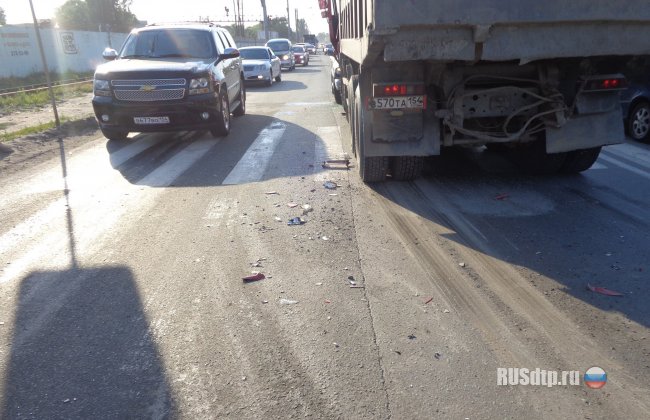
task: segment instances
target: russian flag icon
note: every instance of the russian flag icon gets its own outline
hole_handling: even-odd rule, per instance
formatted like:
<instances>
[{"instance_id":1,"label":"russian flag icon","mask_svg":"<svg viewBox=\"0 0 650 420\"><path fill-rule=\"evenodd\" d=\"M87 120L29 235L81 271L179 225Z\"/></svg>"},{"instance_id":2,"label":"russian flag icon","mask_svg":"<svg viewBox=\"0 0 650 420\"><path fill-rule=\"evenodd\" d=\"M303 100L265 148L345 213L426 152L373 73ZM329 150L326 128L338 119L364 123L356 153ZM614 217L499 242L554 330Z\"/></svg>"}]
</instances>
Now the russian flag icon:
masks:
<instances>
[{"instance_id":1,"label":"russian flag icon","mask_svg":"<svg viewBox=\"0 0 650 420\"><path fill-rule=\"evenodd\" d=\"M606 384L607 380L607 374L602 368L598 367L590 367L586 372L584 376L584 382L589 388L596 389L600 389Z\"/></svg>"}]
</instances>

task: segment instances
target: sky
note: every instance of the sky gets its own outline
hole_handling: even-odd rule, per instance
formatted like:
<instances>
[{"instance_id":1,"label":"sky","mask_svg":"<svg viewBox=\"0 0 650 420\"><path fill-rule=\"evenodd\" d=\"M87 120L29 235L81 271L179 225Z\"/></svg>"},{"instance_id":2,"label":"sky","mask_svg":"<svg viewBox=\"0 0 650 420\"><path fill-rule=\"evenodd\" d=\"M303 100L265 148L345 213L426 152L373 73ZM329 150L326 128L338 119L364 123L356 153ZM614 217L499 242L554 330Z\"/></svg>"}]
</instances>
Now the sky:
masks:
<instances>
[{"instance_id":1,"label":"sky","mask_svg":"<svg viewBox=\"0 0 650 420\"><path fill-rule=\"evenodd\" d=\"M213 20L226 19L224 8L229 7L231 19L234 9L232 0L132 0L131 11L141 20L145 20L150 23L155 22L190 20L197 20L201 17L209 17ZM325 19L321 18L317 0L289 0L291 25L295 30L295 9L298 9L298 18L305 19L309 28L312 33L327 32L327 24ZM0 0L0 7L4 9L8 24L27 23L32 21L29 0ZM62 5L67 0L32 0L37 19L47 19L53 17L56 9ZM244 18L258 21L262 19L262 8L259 0L243 0ZM287 0L266 0L268 16L287 16ZM187 12L179 10L181 5Z\"/></svg>"}]
</instances>

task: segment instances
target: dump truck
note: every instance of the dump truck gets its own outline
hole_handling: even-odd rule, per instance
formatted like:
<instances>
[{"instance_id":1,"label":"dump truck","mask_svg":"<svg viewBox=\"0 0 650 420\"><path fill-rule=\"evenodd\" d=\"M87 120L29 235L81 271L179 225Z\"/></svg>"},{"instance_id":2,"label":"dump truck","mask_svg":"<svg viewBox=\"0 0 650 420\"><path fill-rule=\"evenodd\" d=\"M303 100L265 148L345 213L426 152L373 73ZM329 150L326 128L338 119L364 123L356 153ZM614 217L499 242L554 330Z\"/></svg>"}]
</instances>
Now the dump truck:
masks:
<instances>
[{"instance_id":1,"label":"dump truck","mask_svg":"<svg viewBox=\"0 0 650 420\"><path fill-rule=\"evenodd\" d=\"M646 2L635 0L574 0L569 2L559 0L319 0L321 15L328 20L331 40L342 71L342 100L352 133L352 149L357 158L361 177L365 182L382 181L389 175L396 180L410 180L420 175L425 157L440 155L442 149L454 147L483 147L505 153L527 172L546 174L559 172L576 173L586 170L595 162L603 146L623 142L624 132L618 95L628 84L622 72L631 58L650 54L650 8Z\"/></svg>"}]
</instances>

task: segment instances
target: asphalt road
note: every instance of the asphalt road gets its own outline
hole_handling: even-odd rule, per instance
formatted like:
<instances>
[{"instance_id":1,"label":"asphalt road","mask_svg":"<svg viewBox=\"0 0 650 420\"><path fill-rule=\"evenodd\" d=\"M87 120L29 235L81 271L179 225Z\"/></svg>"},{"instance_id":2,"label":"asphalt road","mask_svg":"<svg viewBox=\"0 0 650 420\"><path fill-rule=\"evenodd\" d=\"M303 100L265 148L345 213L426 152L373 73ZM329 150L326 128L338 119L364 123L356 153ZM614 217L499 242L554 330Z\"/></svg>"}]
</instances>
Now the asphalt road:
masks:
<instances>
[{"instance_id":1,"label":"asphalt road","mask_svg":"<svg viewBox=\"0 0 650 420\"><path fill-rule=\"evenodd\" d=\"M307 67L283 73L283 81L270 87L249 87L247 115L234 119L231 135L216 140L206 133L138 134L121 143L98 140L72 149L62 138L57 158L2 177L0 205L0 419L35 418L279 418L418 419L541 418L650 419L650 251L650 147L635 142L606 148L595 167L579 176L528 177L517 172L507 160L485 151L468 151L430 162L430 174L414 182L389 182L371 186L361 183L355 170L321 168L322 160L341 157L351 149L347 121L329 91L329 59L316 55ZM594 365L607 371L608 383L598 390L581 385L547 386L497 386L497 368L584 372ZM589 284L623 293L622 297L607 296L587 289ZM241 279L257 270L267 279L245 284ZM303 216L304 225L288 226L289 218ZM323 188L326 180L338 184L336 189Z\"/></svg>"}]
</instances>

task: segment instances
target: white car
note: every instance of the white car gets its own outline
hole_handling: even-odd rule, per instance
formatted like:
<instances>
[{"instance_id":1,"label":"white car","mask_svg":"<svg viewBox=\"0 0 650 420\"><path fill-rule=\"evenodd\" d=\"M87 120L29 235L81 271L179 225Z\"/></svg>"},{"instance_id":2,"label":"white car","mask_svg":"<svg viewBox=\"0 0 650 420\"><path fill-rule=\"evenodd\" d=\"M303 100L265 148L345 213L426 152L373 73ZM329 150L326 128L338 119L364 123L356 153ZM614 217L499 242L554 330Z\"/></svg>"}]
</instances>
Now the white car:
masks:
<instances>
[{"instance_id":1,"label":"white car","mask_svg":"<svg viewBox=\"0 0 650 420\"><path fill-rule=\"evenodd\" d=\"M264 82L268 86L272 85L274 81L281 82L281 60L273 52L269 47L243 47L239 49L243 67L245 81L249 82L254 81Z\"/></svg>"}]
</instances>

